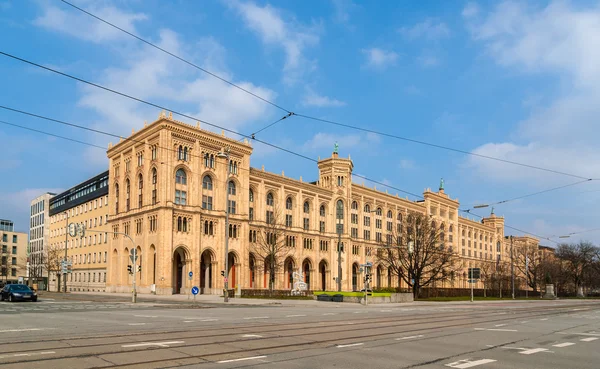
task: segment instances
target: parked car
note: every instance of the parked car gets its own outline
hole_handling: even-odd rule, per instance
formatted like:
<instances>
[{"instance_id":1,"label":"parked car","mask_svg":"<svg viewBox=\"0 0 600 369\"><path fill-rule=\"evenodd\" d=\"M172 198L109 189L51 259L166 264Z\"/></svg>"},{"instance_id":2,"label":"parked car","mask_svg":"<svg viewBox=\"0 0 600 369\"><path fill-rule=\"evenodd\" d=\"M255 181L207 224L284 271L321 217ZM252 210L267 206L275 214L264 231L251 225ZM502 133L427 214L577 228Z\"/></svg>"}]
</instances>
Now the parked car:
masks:
<instances>
[{"instance_id":1,"label":"parked car","mask_svg":"<svg viewBox=\"0 0 600 369\"><path fill-rule=\"evenodd\" d=\"M0 301L8 300L10 302L21 300L28 300L33 302L37 302L37 293L26 285L22 284L7 284L0 292Z\"/></svg>"}]
</instances>

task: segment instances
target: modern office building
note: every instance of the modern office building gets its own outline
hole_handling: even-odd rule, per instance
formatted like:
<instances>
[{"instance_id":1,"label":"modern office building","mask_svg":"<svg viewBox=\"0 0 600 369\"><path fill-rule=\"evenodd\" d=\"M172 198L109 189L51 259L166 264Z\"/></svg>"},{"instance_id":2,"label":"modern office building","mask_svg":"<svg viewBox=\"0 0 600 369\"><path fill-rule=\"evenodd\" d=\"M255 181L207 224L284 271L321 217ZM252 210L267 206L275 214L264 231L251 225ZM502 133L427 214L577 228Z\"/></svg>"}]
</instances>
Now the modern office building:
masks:
<instances>
[{"instance_id":1,"label":"modern office building","mask_svg":"<svg viewBox=\"0 0 600 369\"><path fill-rule=\"evenodd\" d=\"M14 225L12 221L0 219L0 283L4 284L11 283L24 282L27 272L27 256L28 238L26 233L14 232Z\"/></svg>"},{"instance_id":2,"label":"modern office building","mask_svg":"<svg viewBox=\"0 0 600 369\"><path fill-rule=\"evenodd\" d=\"M310 290L335 289L338 266L336 227L342 226L342 290L361 290L360 265L373 260L373 285L405 287L393 272L376 261L369 251L381 244L392 230L397 229L411 212L427 215L434 226L443 230L444 243L469 265L507 263L510 243L504 236L504 218L494 215L476 221L459 215L459 202L447 195L442 183L437 191L426 189L423 194L424 200L412 201L389 193L352 182L353 161L340 156L336 147L331 157L320 160L310 182L250 167L252 147L246 140L242 142L176 120L162 111L157 120L108 149L110 181L108 212L111 234L106 291L127 292L131 290L132 276L127 269L132 248L136 248L141 272L135 274L140 293L174 294L189 293L192 286L199 286L202 293L221 293L225 281L220 275L225 268L225 241L228 236L229 288L268 288L269 273L255 250L261 234L275 222L280 222L285 231L285 241L291 247L282 267L276 271L275 289L291 289L292 272L301 270ZM450 287L469 287L466 270L445 283ZM229 212L229 229L225 229L226 208Z\"/></svg>"},{"instance_id":3,"label":"modern office building","mask_svg":"<svg viewBox=\"0 0 600 369\"><path fill-rule=\"evenodd\" d=\"M89 291L100 292L105 290L107 262L108 238L108 172L103 172L52 198L49 204L49 239L47 251L48 267L50 274L49 286L52 291L63 291L64 283L61 279L60 263L65 257L65 246L67 259L72 263L72 272L67 277L67 291ZM84 225L86 230L83 238L69 235L68 227L71 223Z\"/></svg>"},{"instance_id":4,"label":"modern office building","mask_svg":"<svg viewBox=\"0 0 600 369\"><path fill-rule=\"evenodd\" d=\"M38 290L45 290L47 286L48 276L48 271L46 267L46 262L47 258L46 251L46 246L48 242L49 228L46 226L49 218L49 203L51 198L57 194L54 193L46 193L32 200L30 206L30 219L29 246L27 254L28 263L27 266L27 280L32 286L37 285Z\"/></svg>"}]
</instances>

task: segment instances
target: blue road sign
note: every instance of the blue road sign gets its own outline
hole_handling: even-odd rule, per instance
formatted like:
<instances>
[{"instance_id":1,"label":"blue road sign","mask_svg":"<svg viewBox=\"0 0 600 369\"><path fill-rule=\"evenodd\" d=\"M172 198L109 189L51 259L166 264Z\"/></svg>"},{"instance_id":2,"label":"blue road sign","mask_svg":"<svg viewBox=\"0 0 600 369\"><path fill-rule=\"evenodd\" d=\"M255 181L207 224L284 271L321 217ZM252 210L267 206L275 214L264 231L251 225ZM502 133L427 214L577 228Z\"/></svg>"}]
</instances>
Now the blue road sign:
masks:
<instances>
[{"instance_id":1,"label":"blue road sign","mask_svg":"<svg viewBox=\"0 0 600 369\"><path fill-rule=\"evenodd\" d=\"M193 295L197 295L199 292L199 288L195 286L193 287L192 287L191 291Z\"/></svg>"},{"instance_id":2,"label":"blue road sign","mask_svg":"<svg viewBox=\"0 0 600 369\"><path fill-rule=\"evenodd\" d=\"M188 274L189 278L192 278L193 274L193 273L191 270Z\"/></svg>"}]
</instances>

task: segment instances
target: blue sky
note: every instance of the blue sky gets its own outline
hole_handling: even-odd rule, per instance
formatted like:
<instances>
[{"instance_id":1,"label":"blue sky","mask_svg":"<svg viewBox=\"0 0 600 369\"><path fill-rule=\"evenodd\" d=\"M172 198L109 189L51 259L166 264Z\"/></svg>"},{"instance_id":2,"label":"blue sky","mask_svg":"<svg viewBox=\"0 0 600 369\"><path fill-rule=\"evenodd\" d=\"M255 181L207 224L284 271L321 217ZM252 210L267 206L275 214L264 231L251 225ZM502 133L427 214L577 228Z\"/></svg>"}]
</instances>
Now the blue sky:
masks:
<instances>
[{"instance_id":1,"label":"blue sky","mask_svg":"<svg viewBox=\"0 0 600 369\"><path fill-rule=\"evenodd\" d=\"M387 2L329 1L277 2L230 0L204 2L141 0L90 1L78 0L74 3L294 112L332 120L508 160L531 164L592 178L600 178L597 118L600 114L600 2ZM251 133L286 114L79 12L59 1L0 1L0 50L4 51L241 132ZM337 140L342 156L352 155L356 173L414 193L437 187L441 176L445 178L447 192L467 209L474 204L499 201L574 182L578 179L534 170L292 117L263 132L257 137L314 158L329 156ZM0 217L14 219L18 230L28 230L29 200L47 190L61 191L107 168L104 151L0 124L3 179L0 183ZM124 135L157 118L158 110L0 56L0 73L3 83L0 104ZM506 216L506 224L540 235L548 236L597 228L596 202L600 199L600 182L593 182L497 206L496 214ZM251 165L305 180L317 179L315 164L256 144ZM16 114L0 109L0 120L49 131L106 147L114 139ZM584 239L600 242L600 232L581 234Z\"/></svg>"}]
</instances>

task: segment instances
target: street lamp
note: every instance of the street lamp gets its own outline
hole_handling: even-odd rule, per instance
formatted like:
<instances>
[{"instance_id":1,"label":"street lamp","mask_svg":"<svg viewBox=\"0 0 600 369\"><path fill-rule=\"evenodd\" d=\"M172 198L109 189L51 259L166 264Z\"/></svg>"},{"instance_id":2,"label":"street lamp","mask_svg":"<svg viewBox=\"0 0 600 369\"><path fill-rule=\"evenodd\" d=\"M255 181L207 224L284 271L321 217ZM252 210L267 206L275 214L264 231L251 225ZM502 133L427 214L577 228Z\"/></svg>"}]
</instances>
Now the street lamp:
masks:
<instances>
[{"instance_id":1,"label":"street lamp","mask_svg":"<svg viewBox=\"0 0 600 369\"><path fill-rule=\"evenodd\" d=\"M227 174L225 183L226 191L226 204L225 233L225 255L224 264L225 268L224 273L225 280L224 281L224 302L228 302L228 279L229 275L228 260L228 242L229 234L228 236L229 220L229 162L229 148L227 147L224 151L220 152L216 155L219 158L226 158L226 168Z\"/></svg>"},{"instance_id":2,"label":"street lamp","mask_svg":"<svg viewBox=\"0 0 600 369\"><path fill-rule=\"evenodd\" d=\"M473 206L474 209L485 208L489 206L488 204L481 204Z\"/></svg>"}]
</instances>

